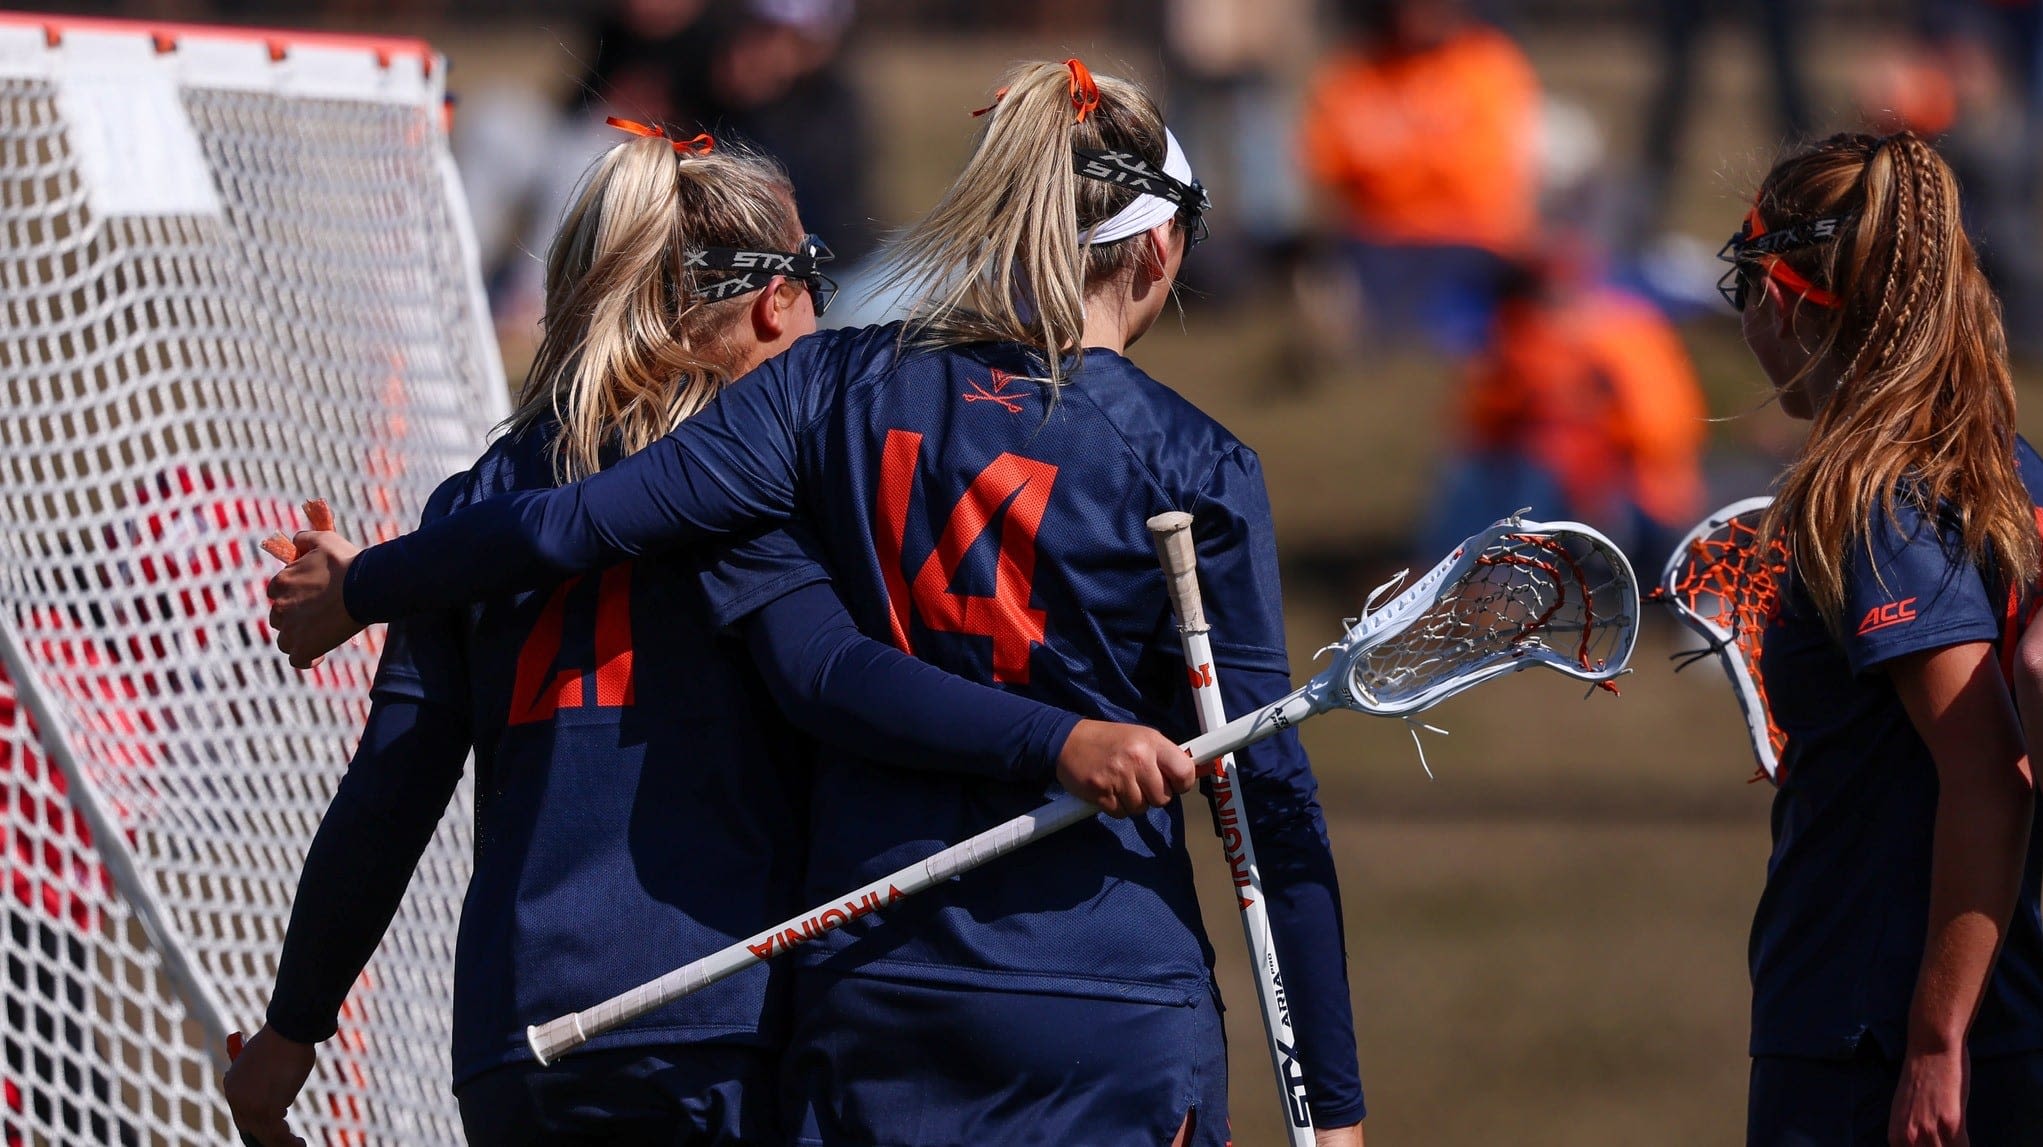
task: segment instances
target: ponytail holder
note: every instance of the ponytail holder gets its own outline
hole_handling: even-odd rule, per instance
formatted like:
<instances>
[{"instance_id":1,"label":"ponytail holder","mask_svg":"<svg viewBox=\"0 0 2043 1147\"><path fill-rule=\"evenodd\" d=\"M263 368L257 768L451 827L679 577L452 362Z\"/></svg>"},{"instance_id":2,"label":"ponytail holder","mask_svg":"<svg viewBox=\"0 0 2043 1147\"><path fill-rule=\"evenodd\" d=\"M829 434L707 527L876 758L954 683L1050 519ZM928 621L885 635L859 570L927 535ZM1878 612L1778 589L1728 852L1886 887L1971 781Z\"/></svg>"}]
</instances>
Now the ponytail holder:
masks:
<instances>
[{"instance_id":1,"label":"ponytail holder","mask_svg":"<svg viewBox=\"0 0 2043 1147\"><path fill-rule=\"evenodd\" d=\"M1064 61L1071 74L1069 84L1070 98L1076 114L1075 124L1082 124L1094 110L1100 106L1101 98L1094 78L1082 61L1075 57ZM975 118L986 115L1008 94L1009 88L1004 86L995 93L993 103L969 113Z\"/></svg>"},{"instance_id":2,"label":"ponytail holder","mask_svg":"<svg viewBox=\"0 0 2043 1147\"><path fill-rule=\"evenodd\" d=\"M664 126L650 125L609 115L605 120L608 125L639 137L669 139ZM703 132L687 140L671 140L671 145L677 156L692 154L706 155L714 151L715 141L709 133Z\"/></svg>"},{"instance_id":3,"label":"ponytail holder","mask_svg":"<svg viewBox=\"0 0 2043 1147\"><path fill-rule=\"evenodd\" d=\"M1070 95L1076 115L1075 124L1083 124L1091 113L1100 106L1101 97L1093 76L1079 58L1066 59L1065 63L1071 74L1070 85Z\"/></svg>"}]
</instances>

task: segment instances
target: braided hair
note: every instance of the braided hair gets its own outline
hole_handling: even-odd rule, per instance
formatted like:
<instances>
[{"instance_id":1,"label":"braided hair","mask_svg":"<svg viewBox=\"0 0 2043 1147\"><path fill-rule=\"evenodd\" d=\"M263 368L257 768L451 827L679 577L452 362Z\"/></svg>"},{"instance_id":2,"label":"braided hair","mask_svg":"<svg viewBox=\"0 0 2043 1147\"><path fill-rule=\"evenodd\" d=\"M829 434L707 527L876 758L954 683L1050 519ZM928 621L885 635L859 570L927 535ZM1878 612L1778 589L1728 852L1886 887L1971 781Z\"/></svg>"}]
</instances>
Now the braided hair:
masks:
<instances>
[{"instance_id":1,"label":"braided hair","mask_svg":"<svg viewBox=\"0 0 2043 1147\"><path fill-rule=\"evenodd\" d=\"M1955 513L1969 558L1983 567L1990 553L2008 584L2026 588L2037 579L2039 542L2036 515L2015 463L2015 397L1998 300L1987 283L1961 223L1956 180L1944 159L1920 137L1904 131L1888 137L1837 134L1778 162L1763 182L1754 208L1769 231L1820 218L1844 219L1832 240L1780 254L1792 269L1837 298L1834 309L1796 304L1793 322L1821 337L1805 373L1843 363L1836 388L1817 412L1808 442L1784 475L1764 533L1785 540L1806 590L1832 628L1842 625L1846 547L1873 544L1867 529L1877 507L1891 515L1900 497L1928 516Z\"/></svg>"}]
</instances>

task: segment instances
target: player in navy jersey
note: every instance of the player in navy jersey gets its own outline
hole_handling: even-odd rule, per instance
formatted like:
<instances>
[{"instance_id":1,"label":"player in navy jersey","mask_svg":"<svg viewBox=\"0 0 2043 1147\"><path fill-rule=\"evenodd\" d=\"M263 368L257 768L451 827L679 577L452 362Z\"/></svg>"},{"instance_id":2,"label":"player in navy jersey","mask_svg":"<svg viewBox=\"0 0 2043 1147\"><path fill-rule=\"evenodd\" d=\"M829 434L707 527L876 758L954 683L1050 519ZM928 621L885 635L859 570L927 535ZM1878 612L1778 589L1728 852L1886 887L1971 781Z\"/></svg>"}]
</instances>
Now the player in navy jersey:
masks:
<instances>
[{"instance_id":1,"label":"player in navy jersey","mask_svg":"<svg viewBox=\"0 0 2043 1147\"><path fill-rule=\"evenodd\" d=\"M813 749L774 713L775 697L803 724L842 744L892 759L1047 778L1056 768L1138 805L1166 781L1133 768L1142 745L1189 784L1191 763L1160 733L1106 726L949 676L857 633L805 543L778 529L709 552L621 565L393 625L364 738L306 861L265 1027L247 1046L226 1082L237 1123L267 1143L293 1142L284 1115L393 912L473 748L476 768L476 865L462 914L455 972L453 1082L471 1143L778 1143L773 1084L788 1024L786 969L757 969L643 1017L550 1070L533 1064L523 1029L733 942L797 910ZM763 158L650 138L617 147L598 165L549 258L547 334L509 429L471 470L442 484L424 514L429 523L480 500L590 474L663 434L738 374L812 331L823 299L819 241L803 235L784 176Z\"/></svg>"},{"instance_id":2,"label":"player in navy jersey","mask_svg":"<svg viewBox=\"0 0 2043 1147\"><path fill-rule=\"evenodd\" d=\"M1734 266L1722 286L1742 314L1743 335L1790 415L1814 421L1808 442L1786 473L1764 530L1784 540L1793 560L1787 593L1764 633L1762 665L1771 716L1786 735L1773 814L1773 852L1750 943L1753 1002L1748 1138L1753 1145L1964 1144L1998 1147L2043 1143L2043 919L2038 916L2043 833L2037 831L2031 771L2006 678L2018 624L2034 601L2043 464L2015 432L2015 403L1998 308L1960 223L1957 185L1944 161L1917 136L1836 136L1776 164L1725 256Z\"/></svg>"},{"instance_id":3,"label":"player in navy jersey","mask_svg":"<svg viewBox=\"0 0 2043 1147\"><path fill-rule=\"evenodd\" d=\"M805 338L662 440L601 474L559 490L494 500L359 554L332 534L301 534L305 555L270 586L280 647L302 666L371 620L406 616L799 514L811 524L859 628L952 671L1085 714L1193 732L1182 660L1144 520L1171 508L1193 513L1202 580L1230 709L1244 710L1290 690L1269 509L1256 454L1194 407L1140 371L1123 353L1160 315L1186 249L1198 237L1205 196L1147 94L1071 63L1022 65L1007 77L963 174L894 253L921 297L908 324ZM1180 804L1095 820L803 949L786 1085L800 1143L1225 1142L1225 1060L1206 941L1193 894ZM1245 751L1240 765L1313 1111L1325 1143L1360 1143L1364 1107L1355 1058L1336 881L1313 776L1294 732ZM826 751L813 790L807 894L829 896L1041 803L1041 777L906 770Z\"/></svg>"}]
</instances>

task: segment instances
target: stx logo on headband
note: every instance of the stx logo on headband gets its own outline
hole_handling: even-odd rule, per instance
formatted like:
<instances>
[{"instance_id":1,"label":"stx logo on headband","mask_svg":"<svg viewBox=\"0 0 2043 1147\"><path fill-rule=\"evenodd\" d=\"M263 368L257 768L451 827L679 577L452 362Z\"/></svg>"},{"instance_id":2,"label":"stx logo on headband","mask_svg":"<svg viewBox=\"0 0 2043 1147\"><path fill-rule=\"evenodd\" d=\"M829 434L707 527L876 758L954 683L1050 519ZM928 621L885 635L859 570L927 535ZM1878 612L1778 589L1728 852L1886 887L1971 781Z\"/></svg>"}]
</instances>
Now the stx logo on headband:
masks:
<instances>
[{"instance_id":1,"label":"stx logo on headband","mask_svg":"<svg viewBox=\"0 0 2043 1147\"><path fill-rule=\"evenodd\" d=\"M698 289L698 293L710 301L717 301L748 292L764 285L767 280L755 281L753 274L745 273L733 278L702 285Z\"/></svg>"},{"instance_id":2,"label":"stx logo on headband","mask_svg":"<svg viewBox=\"0 0 2043 1147\"><path fill-rule=\"evenodd\" d=\"M1797 223L1776 231L1766 231L1755 225L1756 213L1725 247L1735 259L1748 259L1808 247L1836 238L1844 226L1852 222L1855 217L1827 217Z\"/></svg>"},{"instance_id":3,"label":"stx logo on headband","mask_svg":"<svg viewBox=\"0 0 2043 1147\"><path fill-rule=\"evenodd\" d=\"M1085 177L1132 186L1149 193L1158 193L1165 177L1153 169L1142 158L1129 153L1108 151L1093 153L1081 151L1077 155L1078 162L1077 173ZM1089 154L1098 158L1088 158Z\"/></svg>"},{"instance_id":4,"label":"stx logo on headband","mask_svg":"<svg viewBox=\"0 0 2043 1147\"><path fill-rule=\"evenodd\" d=\"M796 255L759 251L734 251L729 265L734 269L762 269L771 274L796 274Z\"/></svg>"},{"instance_id":5,"label":"stx logo on headband","mask_svg":"<svg viewBox=\"0 0 2043 1147\"><path fill-rule=\"evenodd\" d=\"M1074 148L1075 173L1082 177L1129 187L1197 212L1204 212L1210 205L1210 199L1203 186L1196 181L1188 184L1154 168L1138 155L1121 151Z\"/></svg>"}]
</instances>

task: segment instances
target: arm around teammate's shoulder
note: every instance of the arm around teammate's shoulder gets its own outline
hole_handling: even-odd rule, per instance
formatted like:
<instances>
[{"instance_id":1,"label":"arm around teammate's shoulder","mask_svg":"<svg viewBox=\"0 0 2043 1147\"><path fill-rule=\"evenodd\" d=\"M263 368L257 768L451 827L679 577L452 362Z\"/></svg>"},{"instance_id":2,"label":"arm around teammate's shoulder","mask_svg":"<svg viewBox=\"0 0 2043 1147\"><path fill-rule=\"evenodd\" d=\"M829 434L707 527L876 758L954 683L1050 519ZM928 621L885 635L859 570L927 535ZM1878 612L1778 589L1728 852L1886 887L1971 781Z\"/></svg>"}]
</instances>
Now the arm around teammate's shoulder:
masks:
<instances>
[{"instance_id":1,"label":"arm around teammate's shoulder","mask_svg":"<svg viewBox=\"0 0 2043 1147\"><path fill-rule=\"evenodd\" d=\"M800 386L801 356L792 351L761 367L659 441L588 478L549 490L516 493L475 503L399 538L357 552L335 534L307 532L294 539L304 555L270 581L271 623L294 665L303 669L367 625L452 608L491 596L526 590L638 556L727 535L751 523L782 520L793 514L801 432L814 421L815 387Z\"/></svg>"}]
</instances>

